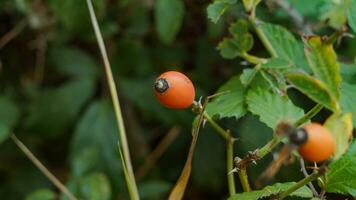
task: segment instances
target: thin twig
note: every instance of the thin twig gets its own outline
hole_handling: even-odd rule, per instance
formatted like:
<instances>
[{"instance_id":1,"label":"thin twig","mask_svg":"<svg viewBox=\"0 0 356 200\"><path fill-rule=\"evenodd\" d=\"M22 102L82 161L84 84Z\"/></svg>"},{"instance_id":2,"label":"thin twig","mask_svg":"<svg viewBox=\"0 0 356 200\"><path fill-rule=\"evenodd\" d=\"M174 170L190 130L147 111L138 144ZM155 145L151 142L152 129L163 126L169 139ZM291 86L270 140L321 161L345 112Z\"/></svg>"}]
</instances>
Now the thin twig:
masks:
<instances>
[{"instance_id":1,"label":"thin twig","mask_svg":"<svg viewBox=\"0 0 356 200\"><path fill-rule=\"evenodd\" d=\"M305 163L303 158L300 158L300 163L301 169L305 177L309 176L309 175L305 167ZM312 191L314 195L315 196L319 196L319 195L314 186L311 181L310 183L309 181L308 185Z\"/></svg>"},{"instance_id":2,"label":"thin twig","mask_svg":"<svg viewBox=\"0 0 356 200\"><path fill-rule=\"evenodd\" d=\"M119 130L119 134L120 138L119 142L120 146L118 147L122 150L124 159L122 162L123 165L126 165L124 169L128 170L127 171L125 176L130 196L132 200L136 200L140 199L136 183L130 156L129 148L127 140L126 133L119 101L118 95L110 64L103 39L91 0L87 0L87 3L91 19L95 34L104 64L105 73L106 75L109 88L116 117L117 123Z\"/></svg>"},{"instance_id":3,"label":"thin twig","mask_svg":"<svg viewBox=\"0 0 356 200\"><path fill-rule=\"evenodd\" d=\"M138 180L142 179L146 174L152 167L156 162L163 154L169 146L176 138L179 135L181 128L177 126L173 126L175 127L171 128L164 138L163 138L154 150L146 157L144 162L141 167L137 170L135 174L136 174Z\"/></svg>"},{"instance_id":4,"label":"thin twig","mask_svg":"<svg viewBox=\"0 0 356 200\"><path fill-rule=\"evenodd\" d=\"M27 20L25 19L23 19L11 30L2 37L0 39L0 49L1 49L12 40L16 37L23 31L27 24Z\"/></svg>"},{"instance_id":5,"label":"thin twig","mask_svg":"<svg viewBox=\"0 0 356 200\"><path fill-rule=\"evenodd\" d=\"M39 160L15 135L16 134L11 134L10 136L13 141L32 162L50 181L64 194L71 200L77 200L77 198L67 189L65 185L58 180Z\"/></svg>"}]
</instances>

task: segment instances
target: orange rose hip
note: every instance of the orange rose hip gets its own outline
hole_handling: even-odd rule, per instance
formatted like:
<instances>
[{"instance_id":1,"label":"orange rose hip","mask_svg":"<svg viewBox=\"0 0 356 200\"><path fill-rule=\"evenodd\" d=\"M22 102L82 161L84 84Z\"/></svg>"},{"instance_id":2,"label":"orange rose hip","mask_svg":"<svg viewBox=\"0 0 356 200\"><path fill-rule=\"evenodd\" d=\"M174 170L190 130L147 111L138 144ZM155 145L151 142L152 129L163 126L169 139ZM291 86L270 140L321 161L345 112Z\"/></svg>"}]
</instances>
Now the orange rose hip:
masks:
<instances>
[{"instance_id":1,"label":"orange rose hip","mask_svg":"<svg viewBox=\"0 0 356 200\"><path fill-rule=\"evenodd\" d=\"M187 76L182 73L175 71L168 71L163 73L155 80L154 87L154 93L159 102L163 105L169 108L176 109L184 109L189 107L193 103L195 96L195 90L194 86L191 81Z\"/></svg>"},{"instance_id":2,"label":"orange rose hip","mask_svg":"<svg viewBox=\"0 0 356 200\"><path fill-rule=\"evenodd\" d=\"M334 138L327 128L326 128L320 124L316 123L309 123L303 127L307 134L307 140L304 144L300 146L299 151L299 152L303 158L309 161L314 162L319 162L324 161L328 159L333 155L335 146L335 140Z\"/></svg>"}]
</instances>

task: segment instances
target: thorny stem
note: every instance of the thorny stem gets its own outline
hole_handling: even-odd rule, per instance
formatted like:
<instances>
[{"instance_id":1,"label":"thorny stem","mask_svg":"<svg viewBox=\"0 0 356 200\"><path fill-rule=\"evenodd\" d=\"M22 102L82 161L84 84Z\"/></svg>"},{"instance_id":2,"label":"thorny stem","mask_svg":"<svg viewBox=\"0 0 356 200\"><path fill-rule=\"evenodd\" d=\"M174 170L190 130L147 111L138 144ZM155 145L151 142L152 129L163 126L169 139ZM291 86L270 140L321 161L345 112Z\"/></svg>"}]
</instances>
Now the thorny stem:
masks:
<instances>
[{"instance_id":1,"label":"thorny stem","mask_svg":"<svg viewBox=\"0 0 356 200\"><path fill-rule=\"evenodd\" d=\"M326 174L325 173L327 169L325 165L324 165L320 167L320 169L316 172L314 172L310 175L301 180L286 190L282 192L279 196L279 199L283 199L300 188L314 180L315 180L324 174Z\"/></svg>"},{"instance_id":2,"label":"thorny stem","mask_svg":"<svg viewBox=\"0 0 356 200\"><path fill-rule=\"evenodd\" d=\"M138 200L140 199L136 183L130 156L129 148L127 140L125 128L124 124L121 110L118 96L117 91L110 64L106 50L104 42L95 13L91 0L87 0L87 3L92 23L99 48L103 58L104 66L105 71L110 92L114 109L119 130L119 134L120 138L119 143L119 147L120 153L122 150L122 163L125 169L124 173L130 196L131 200Z\"/></svg>"},{"instance_id":3,"label":"thorny stem","mask_svg":"<svg viewBox=\"0 0 356 200\"><path fill-rule=\"evenodd\" d=\"M234 143L233 139L231 139L226 141L227 148L227 172L228 172L232 171L234 166L233 163L233 152L234 154L233 147L233 143ZM228 185L230 196L236 193L235 185L234 174L232 173L228 173L227 177L228 181Z\"/></svg>"},{"instance_id":4,"label":"thorny stem","mask_svg":"<svg viewBox=\"0 0 356 200\"><path fill-rule=\"evenodd\" d=\"M230 133L225 130L211 118L207 112L204 112L204 117L208 122L216 131L217 133L227 141L231 140L232 138Z\"/></svg>"},{"instance_id":5,"label":"thorny stem","mask_svg":"<svg viewBox=\"0 0 356 200\"><path fill-rule=\"evenodd\" d=\"M248 178L246 167L245 165L245 167L238 170L238 174L240 179L241 184L243 188L244 192L249 192L251 187L250 187L249 183Z\"/></svg>"},{"instance_id":6,"label":"thorny stem","mask_svg":"<svg viewBox=\"0 0 356 200\"><path fill-rule=\"evenodd\" d=\"M262 29L260 27L255 17L254 16L250 16L248 19L252 24L254 28L256 33L267 50L272 57L277 57L277 54L275 50L265 34L264 33Z\"/></svg>"},{"instance_id":7,"label":"thorny stem","mask_svg":"<svg viewBox=\"0 0 356 200\"><path fill-rule=\"evenodd\" d=\"M204 117L208 122L216 131L219 135L225 139L227 143L226 152L227 150L227 171L230 172L232 171L234 166L233 161L233 145L235 140L232 136L230 132L231 131L225 130L210 117L208 113L204 111L203 115ZM228 173L227 177L228 181L228 186L230 195L232 195L236 193L234 176L233 173ZM249 186L248 180L246 172L245 173L239 174L240 181L245 191L245 187Z\"/></svg>"},{"instance_id":8,"label":"thorny stem","mask_svg":"<svg viewBox=\"0 0 356 200\"><path fill-rule=\"evenodd\" d=\"M320 104L315 105L311 110L310 110L301 118L294 123L294 126L297 127L301 126L302 125L313 117L323 109L323 106Z\"/></svg>"}]
</instances>

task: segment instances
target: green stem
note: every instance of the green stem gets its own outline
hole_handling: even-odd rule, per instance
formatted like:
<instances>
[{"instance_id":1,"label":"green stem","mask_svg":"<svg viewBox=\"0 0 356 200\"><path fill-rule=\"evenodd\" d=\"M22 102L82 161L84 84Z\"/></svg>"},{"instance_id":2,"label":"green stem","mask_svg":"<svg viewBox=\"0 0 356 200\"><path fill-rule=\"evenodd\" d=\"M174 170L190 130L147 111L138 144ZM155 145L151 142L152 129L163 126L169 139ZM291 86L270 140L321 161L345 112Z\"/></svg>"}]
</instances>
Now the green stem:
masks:
<instances>
[{"instance_id":1,"label":"green stem","mask_svg":"<svg viewBox=\"0 0 356 200\"><path fill-rule=\"evenodd\" d=\"M241 55L242 59L243 58L247 61L253 64L262 64L267 62L268 61L264 58L262 58L255 56L251 55L245 52L244 51Z\"/></svg>"},{"instance_id":2,"label":"green stem","mask_svg":"<svg viewBox=\"0 0 356 200\"><path fill-rule=\"evenodd\" d=\"M234 167L233 160L233 143L234 143L232 139L231 139L226 143L227 147L227 172L231 172L232 171ZM230 196L236 193L235 185L234 174L235 173L228 173L227 177L228 181L228 185Z\"/></svg>"},{"instance_id":3,"label":"green stem","mask_svg":"<svg viewBox=\"0 0 356 200\"><path fill-rule=\"evenodd\" d=\"M260 159L267 155L269 153L281 142L282 138L282 137L275 135L269 142L257 151L256 156L257 159Z\"/></svg>"},{"instance_id":4,"label":"green stem","mask_svg":"<svg viewBox=\"0 0 356 200\"><path fill-rule=\"evenodd\" d=\"M259 38L269 53L272 57L276 57L278 56L277 53L270 42L267 37L257 23L255 17L253 16L249 18L250 22L252 23L256 33Z\"/></svg>"},{"instance_id":5,"label":"green stem","mask_svg":"<svg viewBox=\"0 0 356 200\"><path fill-rule=\"evenodd\" d=\"M306 177L295 184L286 190L282 192L279 196L280 199L284 199L285 198L289 195L305 185L314 180L316 180L316 179L324 174L324 171L322 170L319 171L314 173Z\"/></svg>"},{"instance_id":6,"label":"green stem","mask_svg":"<svg viewBox=\"0 0 356 200\"><path fill-rule=\"evenodd\" d=\"M226 140L227 144L227 169L230 173L233 169L233 142L234 142L230 132L225 130L210 117L207 112L204 112L204 116L205 118L211 126L215 129L218 134ZM245 192L246 191L250 191L250 188L247 175L246 168L241 168L238 173L240 181ZM228 175L228 182L229 190L230 194L234 194L236 193L235 188L235 186L233 174L229 174L231 175Z\"/></svg>"},{"instance_id":7,"label":"green stem","mask_svg":"<svg viewBox=\"0 0 356 200\"><path fill-rule=\"evenodd\" d=\"M122 151L122 155L121 159L125 175L125 178L131 200L138 200L140 199L136 183L130 156L129 148L127 140L126 133L121 110L118 96L116 86L111 69L110 63L108 57L106 50L105 45L99 26L91 0L87 0L87 3L90 15L91 20L100 51L103 59L105 72L109 89L111 96L117 123L119 130L119 138L120 136L119 145L119 150Z\"/></svg>"},{"instance_id":8,"label":"green stem","mask_svg":"<svg viewBox=\"0 0 356 200\"><path fill-rule=\"evenodd\" d=\"M294 126L297 127L301 126L302 125L312 118L323 109L323 106L320 104L315 105L311 110L310 110L301 118L294 123Z\"/></svg>"},{"instance_id":9,"label":"green stem","mask_svg":"<svg viewBox=\"0 0 356 200\"><path fill-rule=\"evenodd\" d=\"M249 192L251 187L250 187L249 183L248 178L246 167L242 168L238 171L239 178L244 191L245 192Z\"/></svg>"},{"instance_id":10,"label":"green stem","mask_svg":"<svg viewBox=\"0 0 356 200\"><path fill-rule=\"evenodd\" d=\"M227 141L230 141L231 139L231 134L225 130L210 117L207 112L204 112L204 117L209 123L216 131L217 133Z\"/></svg>"}]
</instances>

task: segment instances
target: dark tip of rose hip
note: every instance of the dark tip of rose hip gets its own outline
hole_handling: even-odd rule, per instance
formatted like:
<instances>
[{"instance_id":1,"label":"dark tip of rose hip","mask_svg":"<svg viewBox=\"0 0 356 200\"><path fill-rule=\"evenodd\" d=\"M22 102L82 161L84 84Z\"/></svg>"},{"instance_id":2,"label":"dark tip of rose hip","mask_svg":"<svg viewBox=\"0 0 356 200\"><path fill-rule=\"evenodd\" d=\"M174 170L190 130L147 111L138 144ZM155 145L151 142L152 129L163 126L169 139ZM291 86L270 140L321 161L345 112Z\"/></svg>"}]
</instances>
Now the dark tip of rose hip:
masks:
<instances>
[{"instance_id":1,"label":"dark tip of rose hip","mask_svg":"<svg viewBox=\"0 0 356 200\"><path fill-rule=\"evenodd\" d=\"M160 78L156 80L154 84L154 88L157 92L162 93L168 90L169 88L169 86L167 80L163 78Z\"/></svg>"},{"instance_id":2,"label":"dark tip of rose hip","mask_svg":"<svg viewBox=\"0 0 356 200\"><path fill-rule=\"evenodd\" d=\"M308 135L305 129L303 128L298 128L294 133L289 136L290 141L294 144L299 145L301 145L305 143L308 139Z\"/></svg>"}]
</instances>

